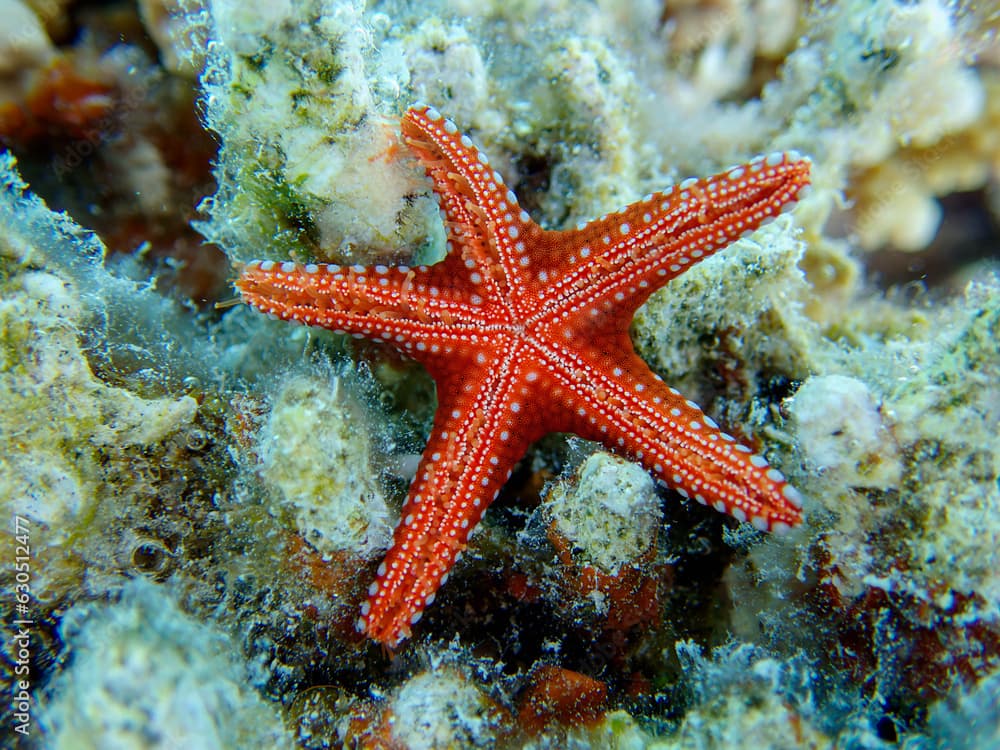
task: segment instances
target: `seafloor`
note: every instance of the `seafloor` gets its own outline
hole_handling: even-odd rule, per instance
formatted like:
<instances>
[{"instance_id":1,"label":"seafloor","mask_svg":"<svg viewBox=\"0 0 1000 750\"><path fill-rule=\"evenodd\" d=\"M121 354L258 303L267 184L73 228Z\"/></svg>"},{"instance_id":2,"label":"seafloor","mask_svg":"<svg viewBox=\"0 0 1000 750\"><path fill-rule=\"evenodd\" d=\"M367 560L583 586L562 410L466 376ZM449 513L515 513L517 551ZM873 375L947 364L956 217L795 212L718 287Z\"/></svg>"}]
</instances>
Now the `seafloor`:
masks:
<instances>
[{"instance_id":1,"label":"seafloor","mask_svg":"<svg viewBox=\"0 0 1000 750\"><path fill-rule=\"evenodd\" d=\"M34 748L409 748L478 747L1000 749L1000 48L997 4L938 0L553 0L420 2L177 0L111 3L0 0L0 582L4 632L0 746ZM537 222L554 229L597 217L690 175L707 175L775 149L795 149L813 159L813 192L791 212L687 272L648 300L631 327L636 350L658 374L781 469L804 495L806 522L785 536L768 535L656 486L642 469L569 435L539 441L519 464L411 639L391 653L359 636L352 625L390 538L434 413L434 385L420 368L372 344L270 319L237 302L230 281L251 258L373 265L436 261L446 241L429 181L399 142L399 115L417 99L435 105L479 144Z\"/></svg>"}]
</instances>

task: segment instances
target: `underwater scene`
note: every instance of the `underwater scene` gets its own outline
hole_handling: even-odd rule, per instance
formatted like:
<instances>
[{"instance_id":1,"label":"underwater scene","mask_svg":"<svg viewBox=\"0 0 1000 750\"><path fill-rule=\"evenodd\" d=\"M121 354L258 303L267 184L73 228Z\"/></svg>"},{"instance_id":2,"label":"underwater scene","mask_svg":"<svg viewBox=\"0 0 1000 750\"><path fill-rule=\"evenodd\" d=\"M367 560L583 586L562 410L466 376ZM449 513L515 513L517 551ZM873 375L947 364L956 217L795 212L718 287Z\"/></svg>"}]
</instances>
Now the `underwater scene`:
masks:
<instances>
[{"instance_id":1,"label":"underwater scene","mask_svg":"<svg viewBox=\"0 0 1000 750\"><path fill-rule=\"evenodd\" d=\"M425 748L1000 750L1000 4L994 0L120 0L0 0L0 689L0 747L34 750Z\"/></svg>"}]
</instances>

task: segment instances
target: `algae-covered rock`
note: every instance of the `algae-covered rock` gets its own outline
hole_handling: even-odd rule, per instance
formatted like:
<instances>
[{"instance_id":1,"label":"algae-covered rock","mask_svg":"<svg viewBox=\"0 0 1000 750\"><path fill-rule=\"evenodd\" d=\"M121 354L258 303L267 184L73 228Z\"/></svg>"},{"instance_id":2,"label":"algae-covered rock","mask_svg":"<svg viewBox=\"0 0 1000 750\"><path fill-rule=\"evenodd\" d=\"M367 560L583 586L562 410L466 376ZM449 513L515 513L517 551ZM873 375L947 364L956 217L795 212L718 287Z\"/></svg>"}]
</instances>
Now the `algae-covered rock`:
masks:
<instances>
[{"instance_id":1,"label":"algae-covered rock","mask_svg":"<svg viewBox=\"0 0 1000 750\"><path fill-rule=\"evenodd\" d=\"M86 572L88 541L106 534L108 520L118 515L113 499L118 491L106 485L110 462L132 462L136 451L151 450L192 427L198 404L189 396L149 398L97 378L83 349L83 331L91 317L74 282L43 270L31 270L22 264L32 251L17 242L31 239L15 232L2 237L3 294L0 300L0 391L5 395L0 404L0 430L8 439L0 464L0 497L6 514L24 516L37 532L33 535L36 564L33 592L45 601L81 585ZM6 536L2 544L6 549L12 540ZM141 485L141 476L132 480Z\"/></svg>"},{"instance_id":2,"label":"algae-covered rock","mask_svg":"<svg viewBox=\"0 0 1000 750\"><path fill-rule=\"evenodd\" d=\"M549 492L540 510L553 526L553 530L565 539L570 548L580 551L582 560L613 576L617 576L622 565L635 564L653 548L662 521L659 501L654 492L652 479L639 467L601 450L590 455L580 467L574 484L567 481L556 484Z\"/></svg>"},{"instance_id":3,"label":"algae-covered rock","mask_svg":"<svg viewBox=\"0 0 1000 750\"><path fill-rule=\"evenodd\" d=\"M239 656L239 646L226 632L189 618L161 587L140 581L125 588L119 601L110 604L80 605L66 613L60 630L72 658L52 680L38 717L46 735L46 747L87 750L110 747L139 750L146 748L208 750L212 748L272 749L293 746L277 707L264 701L253 686L255 673Z\"/></svg>"},{"instance_id":4,"label":"algae-covered rock","mask_svg":"<svg viewBox=\"0 0 1000 750\"><path fill-rule=\"evenodd\" d=\"M439 665L410 677L390 699L387 708L388 713L386 721L390 738L405 747L433 749L459 746L482 747L494 747L508 728L504 727L504 714L473 680L454 667Z\"/></svg>"},{"instance_id":5,"label":"algae-covered rock","mask_svg":"<svg viewBox=\"0 0 1000 750\"><path fill-rule=\"evenodd\" d=\"M368 559L388 548L394 526L383 488L379 484L376 462L379 452L376 437L367 427L373 413L362 401L358 378L326 371L316 374L297 374L279 385L262 427L256 437L257 470L272 496L276 498L279 511L292 517L300 534L320 553L348 553L361 559Z\"/></svg>"},{"instance_id":6,"label":"algae-covered rock","mask_svg":"<svg viewBox=\"0 0 1000 750\"><path fill-rule=\"evenodd\" d=\"M125 389L108 385L95 377L81 347L79 328L84 314L70 284L42 271L27 271L7 279L0 307L0 391L6 394L0 414L0 431L12 437L0 465L0 493L7 513L25 516L37 530L35 549L39 563L35 594L46 599L65 586L78 584L84 572L80 567L65 580L58 572L75 557L75 538L100 534L105 513L99 506L108 499L104 482L107 461L136 447L149 447L190 426L198 406L192 397L145 399Z\"/></svg>"},{"instance_id":7,"label":"algae-covered rock","mask_svg":"<svg viewBox=\"0 0 1000 750\"><path fill-rule=\"evenodd\" d=\"M811 470L835 475L836 481L851 487L869 487L887 489L898 485L902 469L900 456L893 437L881 419L878 408L865 384L860 380L840 375L829 375L810 378L797 390L788 407L798 442Z\"/></svg>"}]
</instances>

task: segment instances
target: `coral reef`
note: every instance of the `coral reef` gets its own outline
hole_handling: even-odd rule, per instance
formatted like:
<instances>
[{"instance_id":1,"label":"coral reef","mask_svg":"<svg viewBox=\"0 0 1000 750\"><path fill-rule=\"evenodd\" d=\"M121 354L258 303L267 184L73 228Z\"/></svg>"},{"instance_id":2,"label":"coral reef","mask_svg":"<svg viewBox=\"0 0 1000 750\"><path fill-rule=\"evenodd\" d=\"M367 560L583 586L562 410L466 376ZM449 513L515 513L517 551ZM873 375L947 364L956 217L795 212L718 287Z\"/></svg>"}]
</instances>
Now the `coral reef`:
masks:
<instances>
[{"instance_id":1,"label":"coral reef","mask_svg":"<svg viewBox=\"0 0 1000 750\"><path fill-rule=\"evenodd\" d=\"M0 537L5 695L17 696L13 666L28 665L30 728L22 746L451 747L902 747L912 750L995 746L1000 638L1000 274L998 270L1000 59L995 12L945 0L579 2L571 0L249 2L186 0L93 6L6 0L0 49L0 506L30 525L29 646L14 640L17 538ZM631 328L636 350L660 375L784 472L805 497L806 524L777 539L658 489L641 469L558 435L539 442L513 474L411 642L390 654L368 644L353 627L433 415L432 384L419 370L375 347L304 327L290 327L232 304L225 277L251 258L367 264L434 263L448 241L429 182L398 141L398 116L417 99L436 105L474 138L534 217L551 229L600 216L690 174L705 175L773 149L797 149L813 160L813 192L796 209L688 272L650 299ZM18 722L5 702L3 732Z\"/></svg>"}]
</instances>

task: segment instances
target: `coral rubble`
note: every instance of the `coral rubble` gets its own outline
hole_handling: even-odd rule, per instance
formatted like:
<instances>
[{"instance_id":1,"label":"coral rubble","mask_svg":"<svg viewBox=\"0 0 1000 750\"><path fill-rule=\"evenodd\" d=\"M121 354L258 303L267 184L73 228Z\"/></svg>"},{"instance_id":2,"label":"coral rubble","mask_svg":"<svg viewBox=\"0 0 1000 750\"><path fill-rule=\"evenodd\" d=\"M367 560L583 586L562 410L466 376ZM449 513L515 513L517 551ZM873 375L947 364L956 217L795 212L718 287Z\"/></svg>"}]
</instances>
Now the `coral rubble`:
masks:
<instances>
[{"instance_id":1,"label":"coral rubble","mask_svg":"<svg viewBox=\"0 0 1000 750\"><path fill-rule=\"evenodd\" d=\"M222 632L184 616L163 590L142 581L125 588L120 602L103 606L78 606L65 614L61 630L73 661L49 686L50 694L41 706L39 718L51 748L158 747L218 748L223 747L280 747L291 745L278 708L262 699L253 686L253 672L241 661L235 643Z\"/></svg>"}]
</instances>

